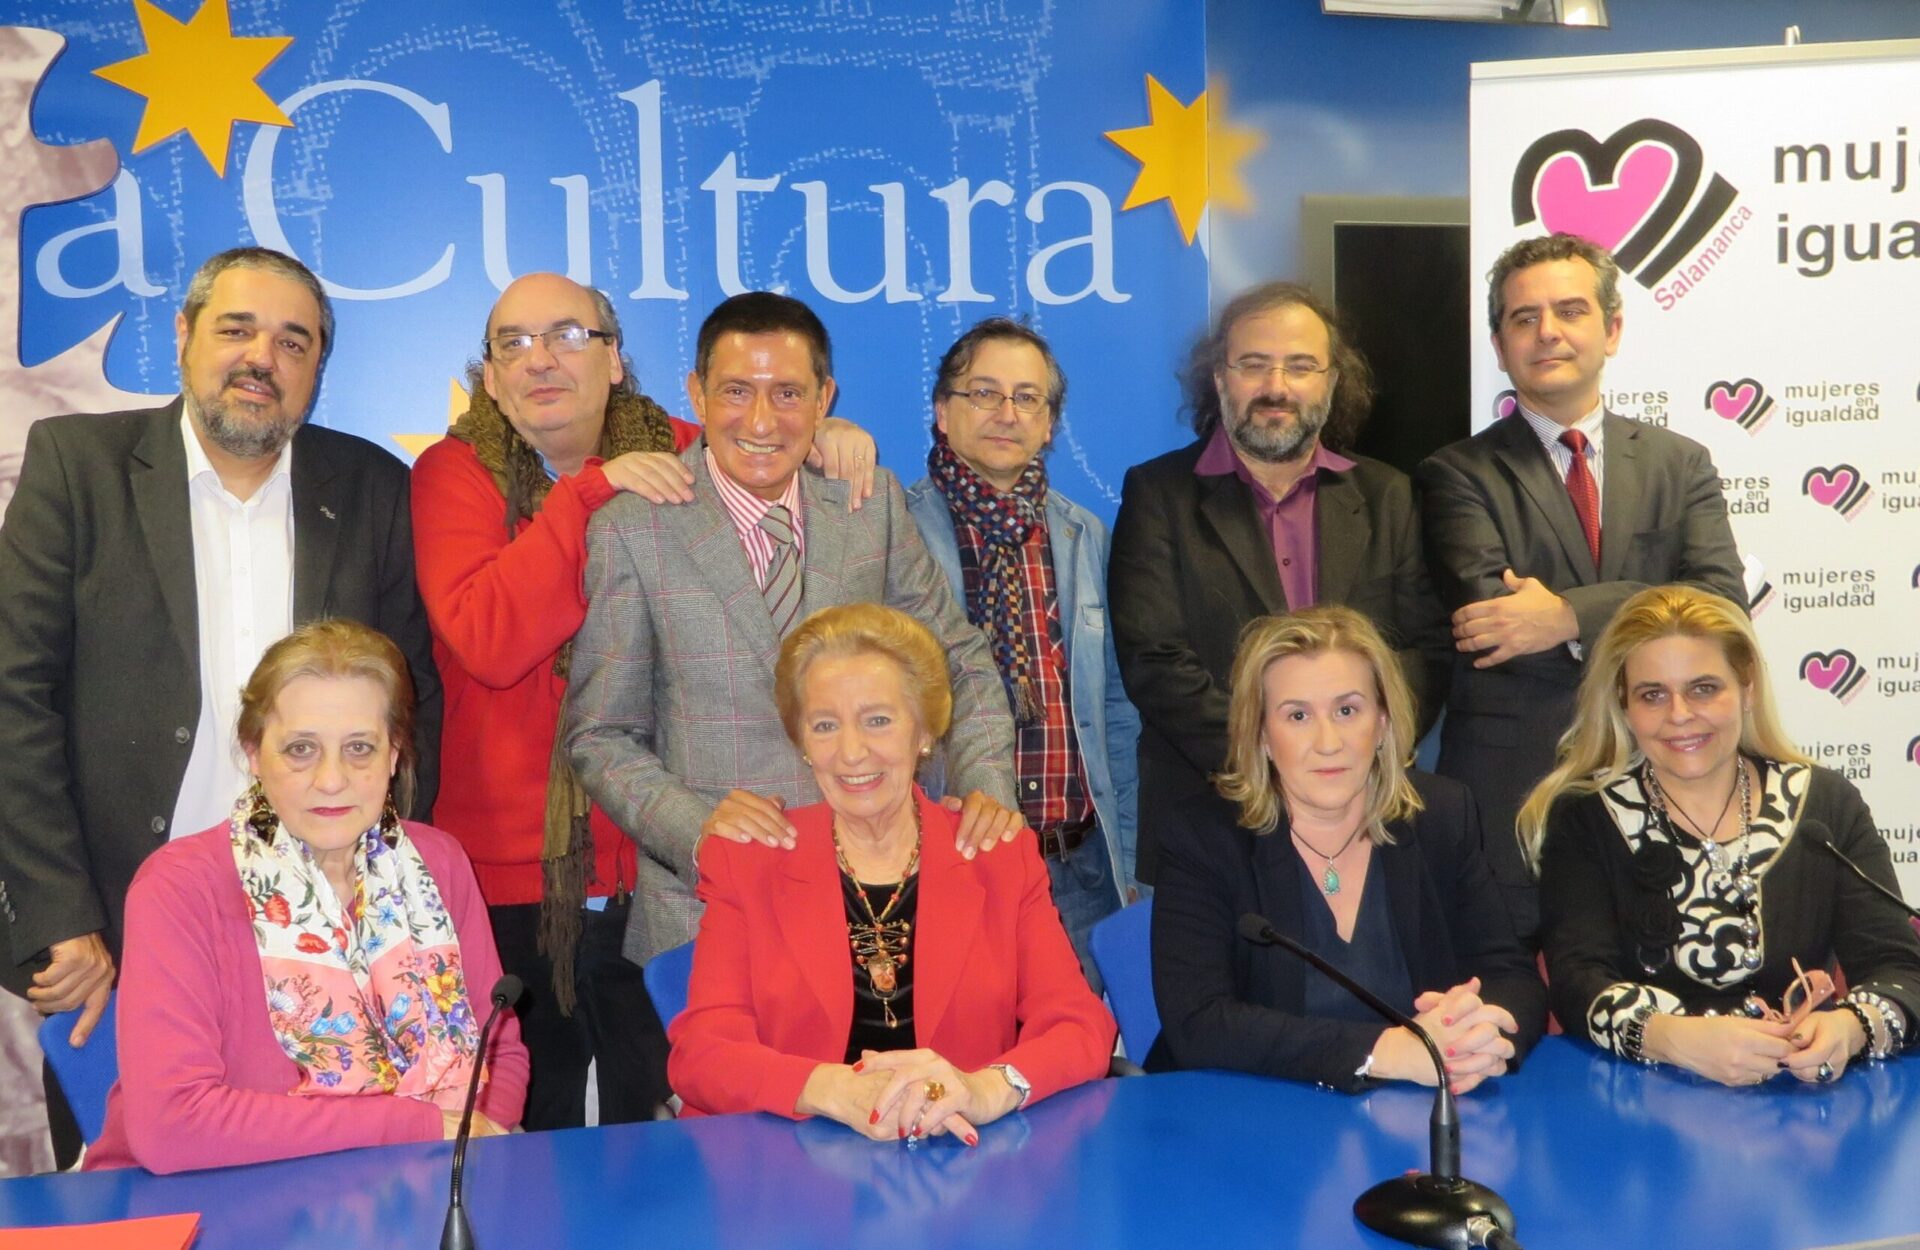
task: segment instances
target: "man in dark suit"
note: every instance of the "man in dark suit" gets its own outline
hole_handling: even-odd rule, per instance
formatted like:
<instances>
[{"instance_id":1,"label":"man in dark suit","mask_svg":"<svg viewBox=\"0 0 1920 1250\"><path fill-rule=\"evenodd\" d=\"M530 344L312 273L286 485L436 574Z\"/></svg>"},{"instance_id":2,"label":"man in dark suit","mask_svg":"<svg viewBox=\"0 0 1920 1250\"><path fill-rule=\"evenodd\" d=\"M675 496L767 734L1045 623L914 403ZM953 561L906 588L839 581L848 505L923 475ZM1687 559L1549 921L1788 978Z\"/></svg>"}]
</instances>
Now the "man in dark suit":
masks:
<instances>
[{"instance_id":1,"label":"man in dark suit","mask_svg":"<svg viewBox=\"0 0 1920 1250\"><path fill-rule=\"evenodd\" d=\"M0 982L46 1014L85 1006L72 1037L82 1043L106 1005L119 955L124 895L142 860L171 836L192 834L224 820L248 780L233 743L239 688L265 649L293 625L324 616L358 618L390 634L408 656L418 704L418 816L430 811L436 785L441 691L414 582L406 467L362 439L303 424L334 336L331 310L317 279L294 259L261 248L240 248L212 257L195 275L175 324L183 395L161 409L47 418L31 428L18 491L0 528L0 891L10 944Z\"/></svg>"},{"instance_id":2,"label":"man in dark suit","mask_svg":"<svg viewBox=\"0 0 1920 1250\"><path fill-rule=\"evenodd\" d=\"M1115 525L1109 567L1110 616L1126 691L1140 713L1138 878L1150 884L1160 838L1177 836L1185 804L1210 789L1210 775L1224 766L1230 673L1240 631L1251 618L1323 602L1346 604L1366 614L1395 647L1418 702L1421 733L1436 719L1450 660L1444 617L1428 583L1410 484L1405 475L1380 462L1346 454L1371 401L1370 373L1326 306L1301 285L1271 282L1235 297L1194 351L1186 380L1197 441L1129 470Z\"/></svg>"},{"instance_id":3,"label":"man in dark suit","mask_svg":"<svg viewBox=\"0 0 1920 1250\"><path fill-rule=\"evenodd\" d=\"M1605 250L1575 236L1561 234L1522 241L1503 254L1489 274L1489 319L1495 353L1514 386L1517 410L1474 436L1442 449L1417 470L1429 566L1452 620L1458 653L1437 770L1472 787L1484 814L1488 856L1522 938L1536 944L1537 894L1514 835L1514 819L1530 788L1551 768L1557 741L1570 722L1583 658L1622 602L1650 584L1693 582L1744 605L1742 571L1717 472L1705 447L1680 435L1603 411L1601 369L1618 347L1623 324L1617 266Z\"/></svg>"}]
</instances>

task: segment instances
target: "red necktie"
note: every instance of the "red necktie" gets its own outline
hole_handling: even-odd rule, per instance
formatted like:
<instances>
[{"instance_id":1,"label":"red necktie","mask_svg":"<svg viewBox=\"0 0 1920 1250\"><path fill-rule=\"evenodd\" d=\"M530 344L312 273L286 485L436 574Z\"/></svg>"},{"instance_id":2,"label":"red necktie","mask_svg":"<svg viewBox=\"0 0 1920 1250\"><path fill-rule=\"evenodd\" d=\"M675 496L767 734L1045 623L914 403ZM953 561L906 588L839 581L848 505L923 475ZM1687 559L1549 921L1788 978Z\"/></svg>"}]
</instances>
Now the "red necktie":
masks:
<instances>
[{"instance_id":1,"label":"red necktie","mask_svg":"<svg viewBox=\"0 0 1920 1250\"><path fill-rule=\"evenodd\" d=\"M1601 541L1598 485L1586 461L1587 439L1579 430L1567 429L1558 440L1572 451L1572 460L1565 482L1574 509L1577 515L1596 569L1600 560Z\"/></svg>"}]
</instances>

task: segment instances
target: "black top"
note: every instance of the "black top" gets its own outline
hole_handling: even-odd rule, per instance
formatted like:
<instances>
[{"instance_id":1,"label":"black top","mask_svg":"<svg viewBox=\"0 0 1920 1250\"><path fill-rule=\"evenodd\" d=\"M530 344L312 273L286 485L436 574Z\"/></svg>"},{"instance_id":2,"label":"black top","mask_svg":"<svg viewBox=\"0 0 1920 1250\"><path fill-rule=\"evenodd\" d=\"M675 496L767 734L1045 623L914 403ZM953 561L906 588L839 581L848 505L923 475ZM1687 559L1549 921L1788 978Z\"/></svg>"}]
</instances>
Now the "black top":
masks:
<instances>
[{"instance_id":1,"label":"black top","mask_svg":"<svg viewBox=\"0 0 1920 1250\"><path fill-rule=\"evenodd\" d=\"M1649 990L1661 1010L1680 1003L1690 1012L1735 1009L1750 992L1776 1004L1793 976L1792 958L1808 969L1838 964L1850 988L1872 991L1899 1003L1908 1015L1907 1047L1920 1038L1920 942L1904 913L1876 894L1815 844L1828 840L1880 883L1898 890L1891 854L1858 790L1842 775L1818 766L1778 768L1782 784L1763 786L1768 824L1778 831L1761 880L1759 912L1763 965L1749 976L1716 959L1717 940L1703 928L1711 919L1676 917L1672 900L1650 908L1652 893L1670 892L1688 865L1683 854L1641 855L1641 821L1624 831L1600 794L1563 798L1550 813L1540 863L1542 933L1555 1013L1569 1035L1611 1045L1608 1007L1620 985ZM1649 947L1672 942L1673 957L1648 961Z\"/></svg>"},{"instance_id":2,"label":"black top","mask_svg":"<svg viewBox=\"0 0 1920 1250\"><path fill-rule=\"evenodd\" d=\"M1310 897L1285 825L1263 836L1237 826L1235 807L1215 796L1189 805L1182 827L1169 832L1153 901L1151 964L1163 1033L1143 1064L1150 1071L1178 1068L1225 1068L1313 1081L1352 1092L1367 1084L1354 1074L1387 1024L1311 1015L1306 1008L1306 963L1283 949L1255 946L1237 935L1239 916L1251 912L1264 916L1277 930L1300 938ZM1374 848L1367 889L1381 889L1413 990L1445 990L1479 975L1483 999L1504 1006L1517 1020L1516 1065L1544 1030L1546 993L1533 961L1520 947L1480 849L1480 820L1470 792L1445 778L1409 773L1426 807L1411 820L1387 826L1394 843Z\"/></svg>"},{"instance_id":3,"label":"black top","mask_svg":"<svg viewBox=\"0 0 1920 1250\"><path fill-rule=\"evenodd\" d=\"M867 908L860 901L857 890L864 889L875 916L885 912L896 891L903 891L897 907L887 920L888 928L904 921L909 937L905 955L895 971L896 989L885 1001L874 991L872 973L860 965L849 942L849 958L854 988L854 1008L845 1059L850 1064L859 1060L863 1050L884 1051L913 1049L916 1045L912 1010L914 966L916 962L918 871L901 883L878 885L864 882L857 888L852 877L844 872L840 874L847 924L866 926L869 922ZM888 1008L895 1024L887 1024Z\"/></svg>"},{"instance_id":4,"label":"black top","mask_svg":"<svg viewBox=\"0 0 1920 1250\"><path fill-rule=\"evenodd\" d=\"M1351 940L1341 940L1334 915L1320 890L1320 877L1295 855L1302 905L1302 943L1383 999L1409 1012L1415 995L1385 889L1369 863ZM1371 1008L1315 968L1305 969L1305 1013L1311 1016L1358 1021L1380 1028L1385 1025Z\"/></svg>"}]
</instances>

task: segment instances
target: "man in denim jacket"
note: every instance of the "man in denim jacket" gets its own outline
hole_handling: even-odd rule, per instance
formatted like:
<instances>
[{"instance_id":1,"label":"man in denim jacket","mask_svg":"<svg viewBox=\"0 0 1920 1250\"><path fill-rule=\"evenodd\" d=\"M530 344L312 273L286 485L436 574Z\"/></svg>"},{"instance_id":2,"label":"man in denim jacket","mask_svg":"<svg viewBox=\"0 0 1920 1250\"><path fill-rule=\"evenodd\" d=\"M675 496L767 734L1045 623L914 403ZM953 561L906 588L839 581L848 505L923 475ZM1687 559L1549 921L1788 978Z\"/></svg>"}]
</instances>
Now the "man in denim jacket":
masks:
<instances>
[{"instance_id":1,"label":"man in denim jacket","mask_svg":"<svg viewBox=\"0 0 1920 1250\"><path fill-rule=\"evenodd\" d=\"M1016 773L1021 812L1039 836L1062 920L1097 991L1100 987L1085 946L1090 928L1132 894L1134 865L1139 719L1121 684L1104 601L1108 544L1106 529L1091 513L1049 489L1044 458L1065 399L1066 381L1045 339L1023 324L992 317L967 330L945 354L933 388L934 438L927 476L908 489L908 510L971 620L985 632L1006 686L1016 725Z\"/></svg>"}]
</instances>

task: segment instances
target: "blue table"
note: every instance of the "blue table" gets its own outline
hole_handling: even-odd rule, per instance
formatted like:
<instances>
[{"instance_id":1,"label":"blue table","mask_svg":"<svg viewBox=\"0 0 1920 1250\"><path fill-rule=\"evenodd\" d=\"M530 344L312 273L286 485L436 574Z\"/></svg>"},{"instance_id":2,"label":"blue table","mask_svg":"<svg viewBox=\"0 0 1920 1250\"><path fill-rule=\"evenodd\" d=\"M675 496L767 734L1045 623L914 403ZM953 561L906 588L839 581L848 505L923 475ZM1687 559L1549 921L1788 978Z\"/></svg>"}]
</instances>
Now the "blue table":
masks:
<instances>
[{"instance_id":1,"label":"blue table","mask_svg":"<svg viewBox=\"0 0 1920 1250\"><path fill-rule=\"evenodd\" d=\"M836 1125L742 1116L477 1140L468 1165L469 1206L481 1250L533 1247L933 1247L1068 1250L1116 1247L1374 1247L1392 1245L1355 1225L1349 1204L1367 1184L1425 1162L1427 1093L1391 1087L1357 1098L1259 1077L1196 1073L1097 1082L984 1129L976 1150L945 1139L915 1149L871 1143ZM1513 1203L1528 1250L1685 1246L1732 1250L1795 1250L1920 1232L1920 1064L1861 1065L1830 1089L1781 1080L1756 1090L1723 1090L1674 1073L1618 1063L1560 1039L1548 1039L1521 1074L1463 1098L1465 1172L1498 1189ZM163 1178L136 1171L0 1181L0 1226L64 1223L194 1210L205 1214L197 1250L437 1246L450 1148L434 1144L347 1152L298 1161Z\"/></svg>"}]
</instances>

